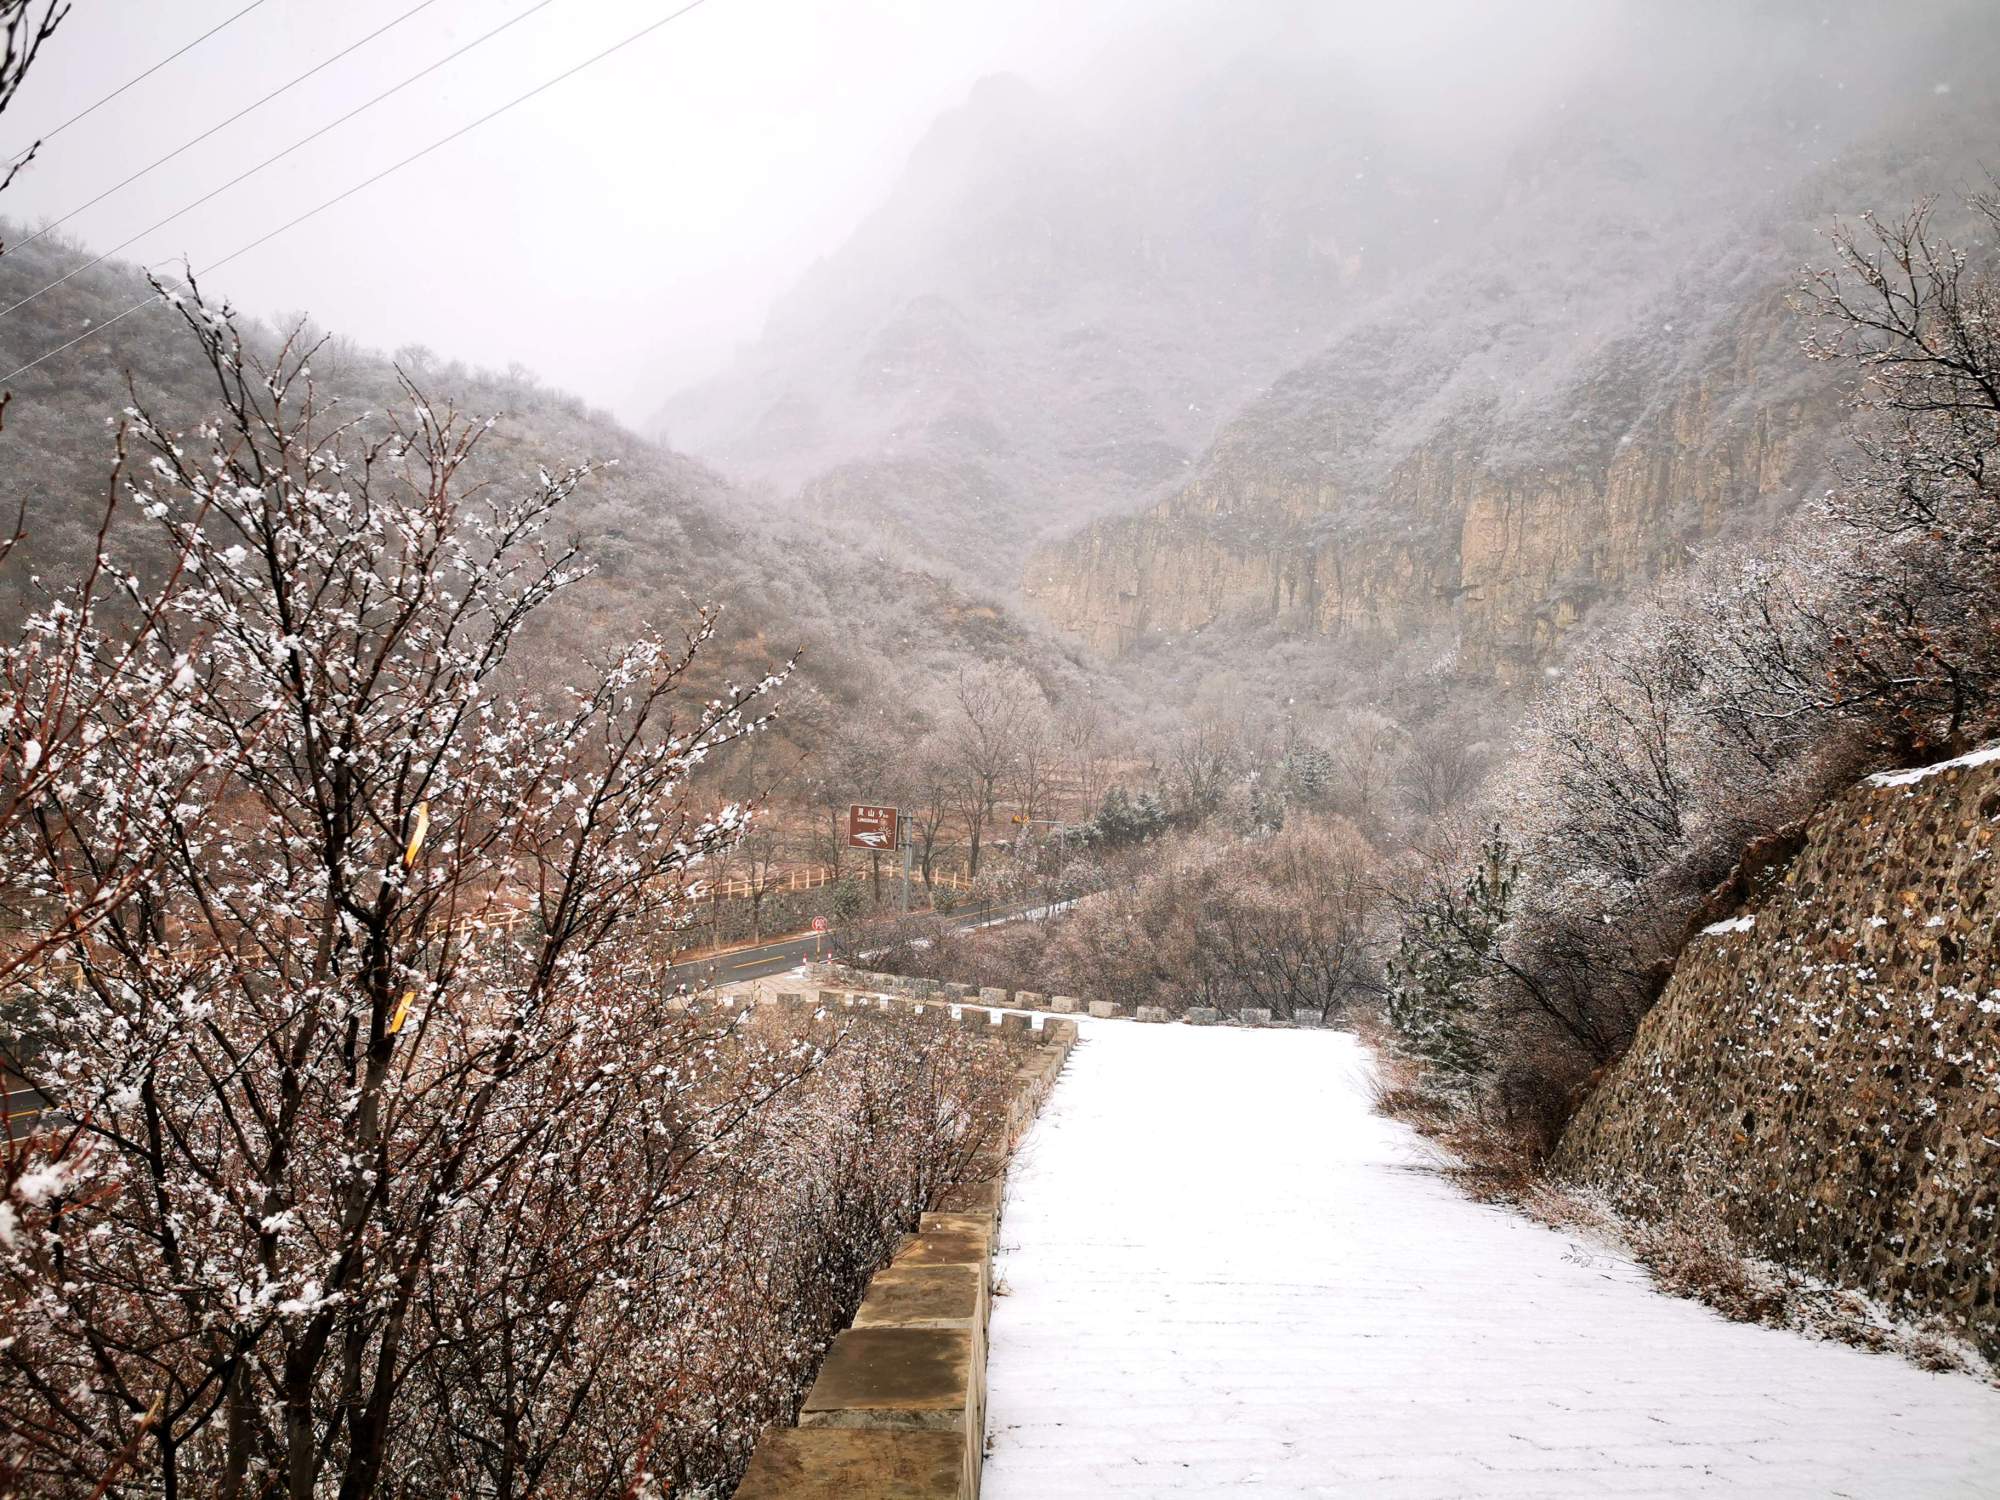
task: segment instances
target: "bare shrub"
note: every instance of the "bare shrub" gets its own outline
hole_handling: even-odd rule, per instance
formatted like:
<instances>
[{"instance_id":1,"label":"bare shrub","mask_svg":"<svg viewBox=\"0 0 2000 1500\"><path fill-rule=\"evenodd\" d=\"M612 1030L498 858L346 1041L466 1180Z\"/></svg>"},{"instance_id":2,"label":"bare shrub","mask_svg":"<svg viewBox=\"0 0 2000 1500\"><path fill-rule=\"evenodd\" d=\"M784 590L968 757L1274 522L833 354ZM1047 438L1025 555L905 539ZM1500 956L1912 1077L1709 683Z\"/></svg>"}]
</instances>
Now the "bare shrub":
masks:
<instances>
[{"instance_id":1,"label":"bare shrub","mask_svg":"<svg viewBox=\"0 0 2000 1500\"><path fill-rule=\"evenodd\" d=\"M1076 900L1074 908L1054 921L1005 925L974 935L935 925L908 928L902 941L872 946L866 965L888 971L1013 986L1183 1012L1190 1007L1263 1008L1284 1019L1329 1020L1377 989L1374 917L1379 902L1373 852L1350 825L1339 819L1302 819L1260 840L1174 837L1098 865L1077 863L1052 886L1036 882L1027 887L1042 899Z\"/></svg>"},{"instance_id":2,"label":"bare shrub","mask_svg":"<svg viewBox=\"0 0 2000 1500\"><path fill-rule=\"evenodd\" d=\"M1490 1100L1549 1139L1594 1071L1618 1056L1664 985L1693 926L1750 895L1811 809L1862 771L1965 749L2000 725L2000 367L2000 291L1990 250L2000 208L1989 194L1969 204L1989 238L1976 255L1937 236L1928 203L1897 222L1835 229L1833 268L1807 277L1799 304L1814 321L1807 353L1855 370L1854 452L1834 489L1761 553L1718 551L1660 589L1579 653L1578 662L1536 707L1494 800L1524 872L1477 998L1496 1038L1486 1077Z\"/></svg>"},{"instance_id":3,"label":"bare shrub","mask_svg":"<svg viewBox=\"0 0 2000 1500\"><path fill-rule=\"evenodd\" d=\"M69 12L69 0L0 0L0 114L8 108L45 46ZM17 174L31 163L42 144L38 141L15 153L0 170L0 191L6 190ZM0 397L0 411L4 411L5 399Z\"/></svg>"},{"instance_id":4,"label":"bare shrub","mask_svg":"<svg viewBox=\"0 0 2000 1500\"><path fill-rule=\"evenodd\" d=\"M738 841L749 811L697 802L689 781L710 751L756 730L769 676L717 699L681 691L709 621L678 643L642 636L574 683L524 684L509 649L588 570L549 531L585 471L544 472L502 489L462 480L484 430L408 390L398 412L355 418L321 405L297 343L266 368L247 355L227 317L193 299L180 305L219 392L220 416L195 432L169 432L136 407L131 429L150 451L133 499L186 576L129 638L54 629L40 660L86 683L75 771L36 788L8 869L49 891L114 890L97 919L58 927L16 976L14 1021L37 1045L32 1078L51 1106L38 1136L9 1161L0 1266L13 1323L0 1358L0 1444L23 1492L217 1495L633 1493L669 1474L678 1491L727 1484L759 1423L785 1411L867 1270L976 1149L1002 1078L950 1038L893 1027L720 1027L680 1012L662 991L658 963L686 912L691 871Z\"/></svg>"}]
</instances>

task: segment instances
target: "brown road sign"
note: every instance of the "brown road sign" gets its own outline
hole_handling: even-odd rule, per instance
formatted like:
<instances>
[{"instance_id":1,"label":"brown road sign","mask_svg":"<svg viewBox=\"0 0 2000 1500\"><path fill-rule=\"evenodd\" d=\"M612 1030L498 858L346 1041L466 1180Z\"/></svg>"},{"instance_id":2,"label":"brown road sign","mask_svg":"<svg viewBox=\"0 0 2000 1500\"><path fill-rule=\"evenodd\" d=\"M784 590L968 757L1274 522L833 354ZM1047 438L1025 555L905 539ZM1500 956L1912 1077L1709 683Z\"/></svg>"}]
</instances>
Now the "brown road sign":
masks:
<instances>
[{"instance_id":1,"label":"brown road sign","mask_svg":"<svg viewBox=\"0 0 2000 1500\"><path fill-rule=\"evenodd\" d=\"M847 847L879 851L896 848L898 839L899 813L896 807L850 804L847 837Z\"/></svg>"}]
</instances>

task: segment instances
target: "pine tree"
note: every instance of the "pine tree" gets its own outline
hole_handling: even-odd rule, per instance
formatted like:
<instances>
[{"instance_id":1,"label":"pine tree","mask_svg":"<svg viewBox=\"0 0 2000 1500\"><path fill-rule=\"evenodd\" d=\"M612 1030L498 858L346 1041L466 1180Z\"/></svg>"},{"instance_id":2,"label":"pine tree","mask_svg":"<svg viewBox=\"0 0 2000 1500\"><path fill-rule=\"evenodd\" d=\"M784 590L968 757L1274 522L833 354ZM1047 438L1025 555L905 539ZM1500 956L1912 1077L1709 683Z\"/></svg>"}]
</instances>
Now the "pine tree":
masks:
<instances>
[{"instance_id":1,"label":"pine tree","mask_svg":"<svg viewBox=\"0 0 2000 1500\"><path fill-rule=\"evenodd\" d=\"M1285 824L1288 808L1287 794L1284 787L1268 783L1260 776L1253 774L1250 779L1248 794L1247 825L1251 833L1267 833L1281 831Z\"/></svg>"},{"instance_id":2,"label":"pine tree","mask_svg":"<svg viewBox=\"0 0 2000 1500\"><path fill-rule=\"evenodd\" d=\"M1120 787L1114 786L1106 793L1102 808L1089 826L1091 841L1107 848L1119 848L1140 844L1160 832L1166 824L1166 815L1156 796L1148 790L1134 800Z\"/></svg>"},{"instance_id":3,"label":"pine tree","mask_svg":"<svg viewBox=\"0 0 2000 1500\"><path fill-rule=\"evenodd\" d=\"M1294 799L1309 806L1316 806L1325 802L1330 795L1334 771L1333 760L1327 751L1316 746L1302 745L1289 754L1283 764L1283 772L1286 788Z\"/></svg>"},{"instance_id":4,"label":"pine tree","mask_svg":"<svg viewBox=\"0 0 2000 1500\"><path fill-rule=\"evenodd\" d=\"M1132 809L1129 798L1122 787L1114 786L1106 792L1102 806L1092 825L1098 842L1114 848L1136 840Z\"/></svg>"},{"instance_id":5,"label":"pine tree","mask_svg":"<svg viewBox=\"0 0 2000 1500\"><path fill-rule=\"evenodd\" d=\"M1156 791L1149 789L1142 792L1133 804L1134 825L1137 832L1136 841L1142 842L1162 832L1168 825L1168 811Z\"/></svg>"},{"instance_id":6,"label":"pine tree","mask_svg":"<svg viewBox=\"0 0 2000 1500\"><path fill-rule=\"evenodd\" d=\"M1481 860L1458 888L1440 887L1412 907L1405 918L1396 956L1386 965L1389 984L1388 1015L1406 1053L1429 1064L1448 1087L1471 1088L1486 1073L1491 1056L1480 1023L1482 981L1491 968L1505 924L1519 868L1504 837L1495 829L1484 842Z\"/></svg>"}]
</instances>

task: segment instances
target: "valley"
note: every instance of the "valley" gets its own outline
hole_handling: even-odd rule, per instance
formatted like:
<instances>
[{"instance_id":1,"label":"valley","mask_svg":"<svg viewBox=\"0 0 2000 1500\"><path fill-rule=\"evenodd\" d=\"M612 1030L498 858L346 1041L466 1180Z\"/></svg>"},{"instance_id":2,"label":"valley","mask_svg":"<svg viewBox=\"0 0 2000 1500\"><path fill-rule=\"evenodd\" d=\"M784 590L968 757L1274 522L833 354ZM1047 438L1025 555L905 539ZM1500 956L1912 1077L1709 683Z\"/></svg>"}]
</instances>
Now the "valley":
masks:
<instances>
[{"instance_id":1,"label":"valley","mask_svg":"<svg viewBox=\"0 0 2000 1500\"><path fill-rule=\"evenodd\" d=\"M290 0L139 14L102 0L0 0L0 321L0 631L1 1497L458 1495L683 1500L1222 1494L1984 1494L1999 1353L1993 843L2000 825L2000 182L2000 24L1978 0L1366 5L1033 0L1001 19L940 7L625 1L488 16L474 0L364 0L320 37ZM525 362L556 331L571 392Z\"/></svg>"}]
</instances>

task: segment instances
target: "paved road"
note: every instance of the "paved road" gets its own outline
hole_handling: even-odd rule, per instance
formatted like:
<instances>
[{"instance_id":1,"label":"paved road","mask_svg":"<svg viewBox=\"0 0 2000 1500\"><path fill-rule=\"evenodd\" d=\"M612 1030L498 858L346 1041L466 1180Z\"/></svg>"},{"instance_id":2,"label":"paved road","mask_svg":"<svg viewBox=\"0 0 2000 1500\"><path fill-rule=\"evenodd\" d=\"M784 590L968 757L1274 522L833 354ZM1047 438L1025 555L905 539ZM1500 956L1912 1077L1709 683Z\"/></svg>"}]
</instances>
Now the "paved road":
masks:
<instances>
[{"instance_id":1,"label":"paved road","mask_svg":"<svg viewBox=\"0 0 2000 1500\"><path fill-rule=\"evenodd\" d=\"M1345 1034L1084 1022L1082 1039L1009 1175L991 1320L985 1500L1342 1497L1756 1496L1909 1499L2000 1495L2000 1392L1963 1376L1930 1375L1899 1359L1728 1321L1702 1306L1654 1292L1639 1269L1601 1247L1468 1200L1427 1167L1429 1152L1410 1130L1371 1113L1365 1052Z\"/></svg>"},{"instance_id":2,"label":"paved road","mask_svg":"<svg viewBox=\"0 0 2000 1500\"><path fill-rule=\"evenodd\" d=\"M801 938L788 938L711 957L691 960L674 966L668 971L668 982L697 988L746 981L789 971L821 953L824 940L809 935ZM964 908L952 914L952 921L963 930L1020 918L1049 909L1042 902L1030 902L1000 905L988 904Z\"/></svg>"}]
</instances>

